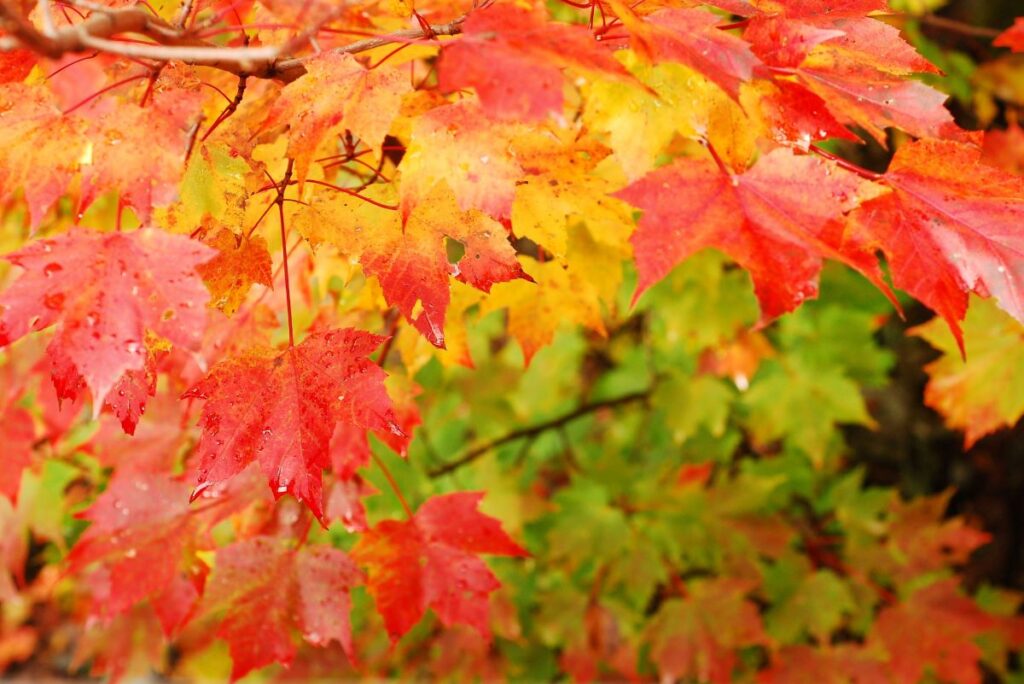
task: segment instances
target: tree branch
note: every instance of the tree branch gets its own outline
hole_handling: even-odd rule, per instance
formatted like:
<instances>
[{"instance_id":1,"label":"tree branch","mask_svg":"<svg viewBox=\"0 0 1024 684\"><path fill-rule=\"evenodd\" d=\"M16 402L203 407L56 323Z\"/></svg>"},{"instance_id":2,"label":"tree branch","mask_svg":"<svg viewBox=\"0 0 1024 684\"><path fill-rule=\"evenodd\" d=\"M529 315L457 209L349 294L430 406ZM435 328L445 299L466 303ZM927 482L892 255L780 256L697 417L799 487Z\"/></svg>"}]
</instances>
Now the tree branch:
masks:
<instances>
[{"instance_id":1,"label":"tree branch","mask_svg":"<svg viewBox=\"0 0 1024 684\"><path fill-rule=\"evenodd\" d=\"M54 60L69 53L98 51L121 56L162 62L177 61L192 65L216 68L239 75L276 79L288 83L307 73L303 63L311 57L292 57L287 54L303 36L310 34L308 29L285 45L256 47L222 47L192 35L186 30L172 25L138 7L101 11L97 9L83 22L55 30L49 35L39 30L6 0L0 0L0 27L10 35L5 40L0 38L0 51L23 47ZM450 36L460 33L464 16L447 23L400 31L359 41L337 48L333 52L354 54L392 43L407 43L437 36ZM121 34L136 34L152 40L153 44L118 41L114 38Z\"/></svg>"},{"instance_id":2,"label":"tree branch","mask_svg":"<svg viewBox=\"0 0 1024 684\"><path fill-rule=\"evenodd\" d=\"M647 399L651 393L651 388L611 399L583 404L572 411L561 416L538 424L517 430L473 448L462 456L448 463L428 471L428 476L433 479L450 473L478 459L497 447L519 439L533 437L551 429L561 427L579 418L602 409L615 407Z\"/></svg>"}]
</instances>

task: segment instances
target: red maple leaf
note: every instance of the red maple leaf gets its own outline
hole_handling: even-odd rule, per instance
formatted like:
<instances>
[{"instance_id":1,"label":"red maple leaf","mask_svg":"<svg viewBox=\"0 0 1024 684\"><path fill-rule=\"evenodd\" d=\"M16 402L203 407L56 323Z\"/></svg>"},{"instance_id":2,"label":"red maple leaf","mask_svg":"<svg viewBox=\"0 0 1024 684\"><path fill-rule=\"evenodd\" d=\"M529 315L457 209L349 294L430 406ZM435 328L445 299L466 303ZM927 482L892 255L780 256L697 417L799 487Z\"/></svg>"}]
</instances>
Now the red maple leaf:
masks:
<instances>
[{"instance_id":1,"label":"red maple leaf","mask_svg":"<svg viewBox=\"0 0 1024 684\"><path fill-rule=\"evenodd\" d=\"M685 598L668 600L649 623L647 631L651 646L651 658L657 665L662 678L669 680L696 678L716 684L728 684L732 679L732 672L739 660L737 650L744 647L769 644L757 608L746 596L752 588L750 582L727 578L689 582Z\"/></svg>"},{"instance_id":2,"label":"red maple leaf","mask_svg":"<svg viewBox=\"0 0 1024 684\"><path fill-rule=\"evenodd\" d=\"M255 537L218 549L212 573L203 600L202 614L224 613L217 635L227 641L233 661L232 682L253 670L276 662L289 665L295 657L296 647L291 635L292 626L298 628L307 642L321 647L337 640L351 659L353 655L349 614L351 602L349 591L362 581L362 574L351 558L342 551L325 545L305 546L297 550L290 548L285 540L269 537Z\"/></svg>"},{"instance_id":3,"label":"red maple leaf","mask_svg":"<svg viewBox=\"0 0 1024 684\"><path fill-rule=\"evenodd\" d=\"M4 124L0 129L0 204L6 204L20 192L27 204L32 225L38 225L56 200L63 195L78 165L86 139L82 122L74 118L62 116L55 98L48 91L19 83L5 83L0 86L0 111L4 116Z\"/></svg>"},{"instance_id":4,"label":"red maple leaf","mask_svg":"<svg viewBox=\"0 0 1024 684\"><path fill-rule=\"evenodd\" d=\"M885 143L885 127L895 126L919 136L936 136L954 129L952 116L941 106L947 97L933 88L906 78L913 73L938 71L901 37L898 30L881 22L866 17L841 19L830 14L801 16L797 20L788 15L753 18L743 35L767 66L764 70L768 76L783 76L797 79L789 88L805 88L823 100L831 116L822 120L822 135L811 135L812 139L824 138L832 116L845 124L858 124L881 143Z\"/></svg>"},{"instance_id":5,"label":"red maple leaf","mask_svg":"<svg viewBox=\"0 0 1024 684\"><path fill-rule=\"evenodd\" d=\"M190 130L202 108L199 93L180 90L158 94L148 106L143 107L131 102L122 102L107 110L99 102L80 112L86 122L89 145L88 163L81 164L82 179L79 212L83 211L105 192L116 191L120 202L132 208L143 223L149 223L153 207L167 205L176 198L184 170L185 155L190 139ZM139 149L146 149L148 154L139 154Z\"/></svg>"},{"instance_id":6,"label":"red maple leaf","mask_svg":"<svg viewBox=\"0 0 1024 684\"><path fill-rule=\"evenodd\" d=\"M31 464L35 429L31 414L23 409L10 405L0 410L0 435L3 439L3 447L0 451L0 495L5 496L14 504L19 491L22 472Z\"/></svg>"},{"instance_id":7,"label":"red maple leaf","mask_svg":"<svg viewBox=\"0 0 1024 684\"><path fill-rule=\"evenodd\" d=\"M544 12L526 10L514 5L498 4L470 14L463 26L462 37L442 49L438 67L440 88L447 93L467 87L475 88L485 112L495 117L521 120L542 119L550 113L561 114L563 105L563 68L585 73L599 73L606 78L629 78L628 73L593 37L584 27L550 22Z\"/></svg>"},{"instance_id":8,"label":"red maple leaf","mask_svg":"<svg viewBox=\"0 0 1024 684\"><path fill-rule=\"evenodd\" d=\"M193 540L197 532L196 520L190 514L188 502L189 486L160 474L128 471L121 477L115 477L93 505L77 517L92 522L68 555L69 571L76 573L95 563L102 562L103 571L91 578L94 612L104 618L124 613L143 599L151 599L165 632L170 634L185 621L202 590L206 567L194 556Z\"/></svg>"},{"instance_id":9,"label":"red maple leaf","mask_svg":"<svg viewBox=\"0 0 1024 684\"><path fill-rule=\"evenodd\" d=\"M385 373L366 356L383 342L384 338L361 331L348 329L314 333L301 343L282 352L258 346L220 363L182 397L206 399L200 423L204 433L197 449L199 488L233 477L253 461L258 462L276 496L289 492L307 504L317 517L323 521L322 470L331 466L329 443L338 421L360 431L372 430L384 435L403 435L383 384Z\"/></svg>"},{"instance_id":10,"label":"red maple leaf","mask_svg":"<svg viewBox=\"0 0 1024 684\"><path fill-rule=\"evenodd\" d=\"M147 365L147 331L192 350L199 345L206 318L205 305L209 296L195 269L213 254L212 250L195 241L150 228L127 233L103 233L75 229L56 238L36 241L4 258L27 271L0 296L0 346L8 345L32 331L60 324L48 348L54 384L60 398L76 399L83 384L92 391L95 415L123 376L130 371L143 372ZM121 417L133 424L134 418Z\"/></svg>"},{"instance_id":11,"label":"red maple leaf","mask_svg":"<svg viewBox=\"0 0 1024 684\"><path fill-rule=\"evenodd\" d=\"M1019 227L1024 224L1024 179L981 162L981 150L971 145L950 141L922 140L905 145L897 151L882 181L893 191L866 203L850 217L858 239L863 240L870 249L882 249L889 261L893 283L945 318L962 349L963 341L959 323L966 313L969 292L995 297L1002 308L1019 321L1024 322L1024 236Z\"/></svg>"},{"instance_id":12,"label":"red maple leaf","mask_svg":"<svg viewBox=\"0 0 1024 684\"><path fill-rule=\"evenodd\" d=\"M913 593L906 600L882 610L868 638L867 647L880 649L888 653L887 667L891 680L897 684L915 684L921 681L927 670L932 671L937 679L965 684L980 684L983 680L979 665L983 652L974 639L981 633L998 633L1012 644L1019 644L1024 633L1021 618L996 616L982 611L974 601L958 592L958 579L951 578L938 581Z\"/></svg>"},{"instance_id":13,"label":"red maple leaf","mask_svg":"<svg viewBox=\"0 0 1024 684\"><path fill-rule=\"evenodd\" d=\"M1018 17L1015 21L1014 25L1001 34L994 40L993 44L997 46L1007 47L1016 52L1024 52L1024 17Z\"/></svg>"},{"instance_id":14,"label":"red maple leaf","mask_svg":"<svg viewBox=\"0 0 1024 684\"><path fill-rule=\"evenodd\" d=\"M631 44L636 51L648 58L684 64L699 72L737 99L740 84L751 80L759 61L745 41L716 27L722 23L719 16L706 10L685 8L661 10L641 19L634 11L619 0L614 0L611 4L631 36Z\"/></svg>"},{"instance_id":15,"label":"red maple leaf","mask_svg":"<svg viewBox=\"0 0 1024 684\"><path fill-rule=\"evenodd\" d=\"M698 250L714 246L729 255L750 272L765 321L796 308L800 303L817 295L818 279L824 256L839 260L859 270L885 290L870 252L849 248L842 243L842 217L856 205L862 179L813 157L797 156L787 149L778 149L762 157L756 165L742 175L727 174L708 159L684 158L653 172L614 195L645 210L633 239L639 275L637 296L668 273L670 269Z\"/></svg>"},{"instance_id":16,"label":"red maple leaf","mask_svg":"<svg viewBox=\"0 0 1024 684\"><path fill-rule=\"evenodd\" d=\"M477 507L484 494L476 492L458 492L429 499L409 521L383 521L364 534L352 551L356 560L369 568L368 587L376 602L392 641L396 641L418 622L427 608L432 608L444 625L462 623L471 626L485 638L489 638L487 596L501 585L477 554L524 556L528 554L502 530L498 521L478 512Z\"/></svg>"}]
</instances>

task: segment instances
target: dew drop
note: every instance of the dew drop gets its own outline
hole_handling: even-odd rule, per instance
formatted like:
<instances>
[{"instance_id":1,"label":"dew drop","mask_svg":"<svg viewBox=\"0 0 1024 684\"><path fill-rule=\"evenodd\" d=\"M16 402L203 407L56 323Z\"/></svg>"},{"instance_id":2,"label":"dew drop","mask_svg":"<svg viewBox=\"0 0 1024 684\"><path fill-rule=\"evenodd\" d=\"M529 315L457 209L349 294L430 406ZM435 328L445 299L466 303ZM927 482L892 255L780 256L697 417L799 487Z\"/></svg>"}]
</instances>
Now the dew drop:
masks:
<instances>
[{"instance_id":1,"label":"dew drop","mask_svg":"<svg viewBox=\"0 0 1024 684\"><path fill-rule=\"evenodd\" d=\"M125 552L125 556L128 558L135 558L137 555L137 550L133 548L129 549Z\"/></svg>"},{"instance_id":2,"label":"dew drop","mask_svg":"<svg viewBox=\"0 0 1024 684\"><path fill-rule=\"evenodd\" d=\"M46 265L43 270L44 276L48 278L59 272L63 270L63 268L60 264L55 262L51 262Z\"/></svg>"}]
</instances>

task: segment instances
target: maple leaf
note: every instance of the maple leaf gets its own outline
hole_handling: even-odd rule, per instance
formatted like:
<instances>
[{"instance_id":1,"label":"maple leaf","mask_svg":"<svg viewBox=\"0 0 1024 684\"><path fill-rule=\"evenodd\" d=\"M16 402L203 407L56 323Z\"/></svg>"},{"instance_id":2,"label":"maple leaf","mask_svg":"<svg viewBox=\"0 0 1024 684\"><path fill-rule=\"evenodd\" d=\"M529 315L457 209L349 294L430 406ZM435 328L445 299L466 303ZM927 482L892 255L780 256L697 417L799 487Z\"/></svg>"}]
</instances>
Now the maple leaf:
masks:
<instances>
[{"instance_id":1,"label":"maple leaf","mask_svg":"<svg viewBox=\"0 0 1024 684\"><path fill-rule=\"evenodd\" d=\"M646 64L632 51L621 51L615 54L637 79L640 85L600 80L585 86L584 121L589 129L607 133L607 141L630 181L659 166L665 149L673 144L679 136L695 140L706 140L714 145L722 158L736 167L746 166L755 150L755 141L758 130L742 107L720 88L697 71L677 63ZM752 84L741 89L741 100L757 112L760 105L749 103Z\"/></svg>"},{"instance_id":2,"label":"maple leaf","mask_svg":"<svg viewBox=\"0 0 1024 684\"><path fill-rule=\"evenodd\" d=\"M382 337L351 329L314 333L299 344L282 352L258 346L218 363L209 374L182 396L206 400L199 423L204 432L196 452L198 463L197 483L201 489L235 475L256 460L277 497L289 492L309 507L323 521L322 470L330 466L329 443L338 421L360 430L373 430L383 434L403 434L395 419L391 401L383 386L385 373L366 356L384 341Z\"/></svg>"},{"instance_id":3,"label":"maple leaf","mask_svg":"<svg viewBox=\"0 0 1024 684\"><path fill-rule=\"evenodd\" d=\"M555 257L564 260L567 256L570 240L570 225L583 219L594 238L615 249L624 250L631 226L629 206L608 196L610 188L622 186L599 177L597 170L569 165L541 175L528 177L517 184L512 213L512 224L517 236L529 238Z\"/></svg>"},{"instance_id":4,"label":"maple leaf","mask_svg":"<svg viewBox=\"0 0 1024 684\"><path fill-rule=\"evenodd\" d=\"M153 229L107 234L74 228L66 234L32 243L4 258L27 271L0 296L0 346L7 345L29 333L60 323L48 350L53 366L53 379L59 397L75 399L82 381L92 392L95 415L126 372L144 370L147 362L146 331L193 350L198 346L206 317L203 309L208 297L195 268L211 256L211 250L194 241Z\"/></svg>"},{"instance_id":5,"label":"maple leaf","mask_svg":"<svg viewBox=\"0 0 1024 684\"><path fill-rule=\"evenodd\" d=\"M325 545L310 545L294 550L283 540L270 537L255 537L218 549L201 609L203 615L224 613L216 634L227 641L233 662L231 677L233 682L255 669L277 662L288 666L295 657L296 647L291 636L291 627L298 628L307 642L320 647L336 640L349 656L353 657L349 615L351 603L349 591L362 582L362 574L350 557L342 551Z\"/></svg>"},{"instance_id":6,"label":"maple leaf","mask_svg":"<svg viewBox=\"0 0 1024 684\"><path fill-rule=\"evenodd\" d=\"M77 169L87 138L81 121L62 116L55 100L47 91L19 83L0 84L0 112L5 120L0 130L0 203L8 204L18 191L23 192L33 226L38 225L54 202L63 194Z\"/></svg>"},{"instance_id":7,"label":"maple leaf","mask_svg":"<svg viewBox=\"0 0 1024 684\"><path fill-rule=\"evenodd\" d=\"M762 157L756 165L741 175L727 175L708 159L684 158L657 170L613 195L645 210L633 239L639 276L635 299L679 263L703 248L712 247L722 250L750 272L765 321L792 310L808 299L816 297L823 256L839 260L857 269L886 292L870 252L849 249L843 242L841 218L855 207L864 182L857 177L820 160L780 148Z\"/></svg>"},{"instance_id":8,"label":"maple leaf","mask_svg":"<svg viewBox=\"0 0 1024 684\"><path fill-rule=\"evenodd\" d=\"M746 42L717 28L721 21L719 16L706 10L685 8L660 10L641 19L634 11L620 0L611 0L610 3L630 34L633 49L650 60L659 59L687 65L705 76L736 99L740 84L751 80L759 61Z\"/></svg>"},{"instance_id":9,"label":"maple leaf","mask_svg":"<svg viewBox=\"0 0 1024 684\"><path fill-rule=\"evenodd\" d=\"M176 198L184 170L185 153L189 144L191 119L198 112L200 99L197 92L178 91L154 99L149 107L123 102L109 112L100 109L84 111L83 117L87 117L88 154L81 165L82 181L79 212L85 211L102 193L116 191L120 202L132 208L144 224L149 223L153 207L168 205ZM139 154L140 149L148 150L147 154Z\"/></svg>"},{"instance_id":10,"label":"maple leaf","mask_svg":"<svg viewBox=\"0 0 1024 684\"><path fill-rule=\"evenodd\" d=\"M337 245L351 257L357 257L365 273L378 278L388 304L397 307L409 322L437 347L445 347L444 320L450 299L449 276L453 276L487 293L493 284L520 278L530 280L518 262L504 226L479 211L461 211L451 193L443 184L439 184L414 207L404 226L398 214L344 193L319 193L310 201L312 211L301 212L294 225L307 237L315 241L325 240ZM458 241L465 251L454 265L448 261L445 243L446 237ZM387 189L365 195L378 202L392 198Z\"/></svg>"},{"instance_id":11,"label":"maple leaf","mask_svg":"<svg viewBox=\"0 0 1024 684\"><path fill-rule=\"evenodd\" d=\"M731 682L734 669L739 661L735 650L746 646L767 645L768 639L763 630L756 606L745 597L752 587L749 582L731 579L716 579L688 583L685 598L666 601L649 623L646 633L651 646L651 658L657 664L660 675L668 679L683 679L692 678L719 684Z\"/></svg>"},{"instance_id":12,"label":"maple leaf","mask_svg":"<svg viewBox=\"0 0 1024 684\"><path fill-rule=\"evenodd\" d=\"M823 101L831 116L823 119L822 134L810 136L814 139L824 137L833 116L842 123L860 125L881 144L885 144L885 126L897 126L915 135L937 137L944 132L955 130L951 114L941 106L947 97L933 88L905 78L916 71L934 73L936 69L903 40L897 29L869 18L839 19L830 14L818 16L801 16L798 21L787 16L756 17L752 20L743 34L756 54L777 73L795 76L800 86L814 93Z\"/></svg>"},{"instance_id":13,"label":"maple leaf","mask_svg":"<svg viewBox=\"0 0 1024 684\"><path fill-rule=\"evenodd\" d=\"M447 93L471 86L477 91L484 112L497 118L524 120L542 119L550 113L561 116L563 107L563 69L568 68L584 74L593 74L612 79L628 79L628 74L614 58L594 40L593 35L583 27L555 23L548 20L546 13L538 10L526 10L514 5L499 4L471 13L465 22L458 40L443 46L438 67L440 88Z\"/></svg>"},{"instance_id":14,"label":"maple leaf","mask_svg":"<svg viewBox=\"0 0 1024 684\"><path fill-rule=\"evenodd\" d=\"M1024 326L1000 310L990 301L974 297L971 301L963 326L965 358L961 357L956 341L937 319L911 330L944 354L924 368L930 379L925 388L924 402L944 416L947 426L964 432L964 449L970 449L979 439L1004 427L1012 427L1024 413L1024 359L1021 355L1024 341Z\"/></svg>"},{"instance_id":15,"label":"maple leaf","mask_svg":"<svg viewBox=\"0 0 1024 684\"><path fill-rule=\"evenodd\" d=\"M94 592L93 610L101 616L108 617L126 612L145 598L151 598L165 632L170 634L186 619L200 594L205 570L200 561L188 552L197 529L188 507L189 486L161 474L128 471L113 480L92 506L77 516L92 523L72 548L67 560L70 572L77 573L94 563L103 562L106 572L93 582Z\"/></svg>"},{"instance_id":16,"label":"maple leaf","mask_svg":"<svg viewBox=\"0 0 1024 684\"><path fill-rule=\"evenodd\" d=\"M487 596L501 585L477 554L526 556L527 552L506 535L497 520L478 512L477 507L484 494L476 492L457 492L430 498L409 521L383 521L361 536L352 553L357 562L369 569L368 589L375 599L392 641L396 641L418 622L427 608L432 608L444 625L462 623L473 627L484 639L489 637Z\"/></svg>"},{"instance_id":17,"label":"maple leaf","mask_svg":"<svg viewBox=\"0 0 1024 684\"><path fill-rule=\"evenodd\" d=\"M859 140L831 114L825 100L798 84L790 81L780 80L772 81L758 80L740 94L747 112L753 119L763 121L765 127L779 143L796 143L802 147L808 147L812 141L834 138Z\"/></svg>"},{"instance_id":18,"label":"maple leaf","mask_svg":"<svg viewBox=\"0 0 1024 684\"><path fill-rule=\"evenodd\" d=\"M395 452L404 455L415 429L422 421L415 398L419 391L417 387L403 382L402 376L390 376L386 387L392 402L394 421L398 428L376 433L378 438ZM329 447L333 473L340 480L350 480L358 477L356 470L371 461L372 453L366 430L352 423L341 422L336 425Z\"/></svg>"},{"instance_id":19,"label":"maple leaf","mask_svg":"<svg viewBox=\"0 0 1024 684\"><path fill-rule=\"evenodd\" d=\"M974 638L981 633L994 632L1013 643L1019 643L1023 634L1021 618L1002 618L982 611L975 602L958 591L958 579L951 578L938 581L916 591L900 603L887 607L880 612L867 641L868 648L879 648L888 654L887 667L891 680L897 684L913 684L920 681L929 669L940 680L960 682L964 684L980 684L983 680L979 662L983 653ZM914 639L906 639L907 634L914 634Z\"/></svg>"},{"instance_id":20,"label":"maple leaf","mask_svg":"<svg viewBox=\"0 0 1024 684\"><path fill-rule=\"evenodd\" d=\"M454 193L461 210L476 209L496 219L509 218L515 191L515 183L524 173L519 163L509 152L512 140L520 130L515 125L490 121L476 101L464 100L456 103L436 108L417 118L412 128L411 139L401 163L400 205L403 218L408 216L414 206L428 196L439 182L444 181Z\"/></svg>"},{"instance_id":21,"label":"maple leaf","mask_svg":"<svg viewBox=\"0 0 1024 684\"><path fill-rule=\"evenodd\" d=\"M993 41L993 45L1003 47L1007 47L1016 52L1024 52L1024 17L1019 17L1015 19L1014 25L1002 33Z\"/></svg>"},{"instance_id":22,"label":"maple leaf","mask_svg":"<svg viewBox=\"0 0 1024 684\"><path fill-rule=\"evenodd\" d=\"M4 437L3 461L0 467L0 494L16 504L22 473L32 462L33 444L35 440L35 429L31 414L25 410L9 404L0 413L0 434Z\"/></svg>"},{"instance_id":23,"label":"maple leaf","mask_svg":"<svg viewBox=\"0 0 1024 684\"><path fill-rule=\"evenodd\" d=\"M904 582L950 566L961 565L967 562L973 552L991 541L991 535L967 524L963 518L946 516L953 491L946 492L905 502L895 497L890 506L890 518L886 543L879 550L879 561L863 556L857 559L867 566L871 566Z\"/></svg>"},{"instance_id":24,"label":"maple leaf","mask_svg":"<svg viewBox=\"0 0 1024 684\"><path fill-rule=\"evenodd\" d=\"M210 228L214 229L214 239L223 240L216 228L224 229L241 225L245 222L245 212L251 188L247 184L251 179L249 162L237 151L223 146L207 143L199 146L189 158L183 173L176 201L170 206L155 212L154 221L171 232L182 233L193 233L198 226L202 228L200 235L207 233ZM258 242L258 237L250 237L250 247L254 241Z\"/></svg>"},{"instance_id":25,"label":"maple leaf","mask_svg":"<svg viewBox=\"0 0 1024 684\"><path fill-rule=\"evenodd\" d=\"M949 325L962 350L963 338L959 322L965 317L969 292L995 297L1004 311L1024 323L1024 237L1019 228L1024 220L1024 179L982 163L980 149L963 143L925 139L900 147L881 181L893 191L866 202L850 216L857 240L863 240L867 248L882 250L888 260L893 283L938 313Z\"/></svg>"},{"instance_id":26,"label":"maple leaf","mask_svg":"<svg viewBox=\"0 0 1024 684\"><path fill-rule=\"evenodd\" d=\"M271 108L262 128L269 129L286 124L289 128L288 156L295 160L296 179L301 183L305 180L309 166L318 148L326 138L346 128L372 149L380 148L400 108L403 95L411 89L406 74L396 69L381 68L370 70L364 67L351 55L327 51L304 63L307 76L285 86Z\"/></svg>"},{"instance_id":27,"label":"maple leaf","mask_svg":"<svg viewBox=\"0 0 1024 684\"><path fill-rule=\"evenodd\" d=\"M208 245L218 250L217 256L197 268L211 294L211 304L229 316L233 315L244 301L253 283L272 287L271 259L266 242L261 236L239 236L229 230L221 229L206 241Z\"/></svg>"},{"instance_id":28,"label":"maple leaf","mask_svg":"<svg viewBox=\"0 0 1024 684\"><path fill-rule=\"evenodd\" d=\"M508 333L518 340L527 366L538 351L552 341L556 332L567 322L578 323L604 337L606 331L601 311L599 295L594 284L554 260L542 263L530 262L527 271L534 282L518 281L497 285L492 294L483 304L485 311L508 309ZM607 276L610 270L604 270L603 275Z\"/></svg>"}]
</instances>

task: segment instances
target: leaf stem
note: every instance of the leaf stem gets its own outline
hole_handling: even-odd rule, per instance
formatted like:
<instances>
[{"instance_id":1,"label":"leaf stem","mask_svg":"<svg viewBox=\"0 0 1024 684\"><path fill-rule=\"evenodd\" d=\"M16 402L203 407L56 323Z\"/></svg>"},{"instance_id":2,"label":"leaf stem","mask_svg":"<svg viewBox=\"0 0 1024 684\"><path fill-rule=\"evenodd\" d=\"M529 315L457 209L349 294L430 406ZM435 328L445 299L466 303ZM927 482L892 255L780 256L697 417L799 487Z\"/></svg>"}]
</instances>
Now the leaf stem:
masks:
<instances>
[{"instance_id":1,"label":"leaf stem","mask_svg":"<svg viewBox=\"0 0 1024 684\"><path fill-rule=\"evenodd\" d=\"M395 479L386 464L376 454L371 451L371 457L376 465L379 467L400 503L408 519L412 521L413 515L412 511L400 489Z\"/></svg>"},{"instance_id":2,"label":"leaf stem","mask_svg":"<svg viewBox=\"0 0 1024 684\"><path fill-rule=\"evenodd\" d=\"M735 174L728 167L718 153L714 146L709 140L702 138L700 142L709 152L712 158L723 173L730 178L734 178Z\"/></svg>"},{"instance_id":3,"label":"leaf stem","mask_svg":"<svg viewBox=\"0 0 1024 684\"><path fill-rule=\"evenodd\" d=\"M287 167L275 203L278 207L281 243L286 301L289 341L289 347L294 347L295 343L288 262L288 254L286 224L284 212L284 194L289 184L293 166L293 160L289 158Z\"/></svg>"},{"instance_id":4,"label":"leaf stem","mask_svg":"<svg viewBox=\"0 0 1024 684\"><path fill-rule=\"evenodd\" d=\"M139 74L125 78L107 86L95 92L72 106L63 112L64 115L69 114L107 92L134 81L149 77L148 73Z\"/></svg>"},{"instance_id":5,"label":"leaf stem","mask_svg":"<svg viewBox=\"0 0 1024 684\"><path fill-rule=\"evenodd\" d=\"M387 359L397 333L398 326L401 320L401 315L397 310L393 312L393 318L388 326L386 334L387 338L382 347L377 361L377 365L383 368Z\"/></svg>"},{"instance_id":6,"label":"leaf stem","mask_svg":"<svg viewBox=\"0 0 1024 684\"><path fill-rule=\"evenodd\" d=\"M833 162L840 167L870 181L878 181L883 179L884 175L866 169L815 145L811 145L809 150L820 156Z\"/></svg>"},{"instance_id":7,"label":"leaf stem","mask_svg":"<svg viewBox=\"0 0 1024 684\"><path fill-rule=\"evenodd\" d=\"M380 208L393 211L397 211L399 207L396 205L385 204L364 196L353 190L339 186L324 181L308 179L304 182L329 188L355 197Z\"/></svg>"}]
</instances>

